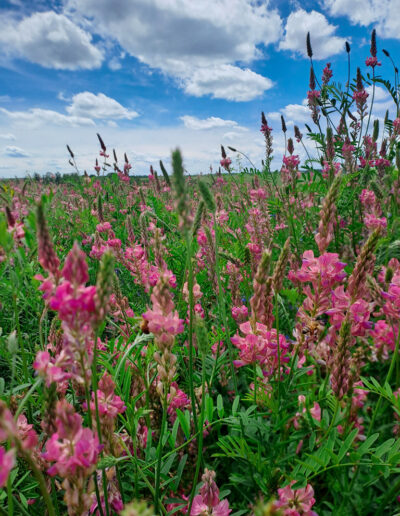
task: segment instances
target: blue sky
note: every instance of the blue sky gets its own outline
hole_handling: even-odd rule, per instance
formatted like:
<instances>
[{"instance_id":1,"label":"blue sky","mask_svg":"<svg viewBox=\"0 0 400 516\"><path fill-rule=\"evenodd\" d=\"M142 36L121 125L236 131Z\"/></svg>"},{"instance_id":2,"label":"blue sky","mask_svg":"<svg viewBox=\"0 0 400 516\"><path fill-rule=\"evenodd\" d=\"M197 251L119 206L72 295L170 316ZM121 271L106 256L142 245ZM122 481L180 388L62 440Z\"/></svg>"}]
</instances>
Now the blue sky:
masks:
<instances>
[{"instance_id":1,"label":"blue sky","mask_svg":"<svg viewBox=\"0 0 400 516\"><path fill-rule=\"evenodd\" d=\"M305 54L305 35L310 30L316 68L321 74L326 62L331 62L335 80L344 83L346 79L347 60L343 45L347 39L351 44L352 73L358 64L365 71L365 59L369 54L369 42L372 29L377 29L379 57L383 63L378 72L392 79L392 66L382 53L384 47L397 60L400 48L400 0L329 0L294 2L248 0L0 0L0 158L0 177L37 172L70 172L65 144L69 144L76 154L79 167L91 173L98 150L96 132L100 132L109 149L116 148L118 155L127 152L136 174L148 173L150 164L156 165L159 159L168 160L171 149L181 146L188 171L196 173L218 166L220 143L241 149L258 163L263 156L263 138L259 131L261 109L274 129L276 164L281 160L283 145L279 119L282 112L288 121L289 132L293 132L293 122L303 128L305 123L311 124L304 101L308 88L309 62ZM385 90L378 90L375 116L382 117L390 102Z\"/></svg>"}]
</instances>

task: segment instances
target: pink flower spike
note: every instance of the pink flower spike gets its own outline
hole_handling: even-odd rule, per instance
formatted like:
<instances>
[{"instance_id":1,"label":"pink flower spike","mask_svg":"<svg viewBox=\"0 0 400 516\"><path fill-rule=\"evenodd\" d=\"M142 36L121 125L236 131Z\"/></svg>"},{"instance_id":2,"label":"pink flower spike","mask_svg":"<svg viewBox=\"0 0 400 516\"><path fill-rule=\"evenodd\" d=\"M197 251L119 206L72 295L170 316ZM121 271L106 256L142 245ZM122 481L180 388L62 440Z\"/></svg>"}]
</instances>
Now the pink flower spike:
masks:
<instances>
[{"instance_id":1,"label":"pink flower spike","mask_svg":"<svg viewBox=\"0 0 400 516\"><path fill-rule=\"evenodd\" d=\"M5 448L0 446L0 488L5 487L7 483L9 474L15 464L15 454L14 450L9 450L11 451L6 452Z\"/></svg>"}]
</instances>

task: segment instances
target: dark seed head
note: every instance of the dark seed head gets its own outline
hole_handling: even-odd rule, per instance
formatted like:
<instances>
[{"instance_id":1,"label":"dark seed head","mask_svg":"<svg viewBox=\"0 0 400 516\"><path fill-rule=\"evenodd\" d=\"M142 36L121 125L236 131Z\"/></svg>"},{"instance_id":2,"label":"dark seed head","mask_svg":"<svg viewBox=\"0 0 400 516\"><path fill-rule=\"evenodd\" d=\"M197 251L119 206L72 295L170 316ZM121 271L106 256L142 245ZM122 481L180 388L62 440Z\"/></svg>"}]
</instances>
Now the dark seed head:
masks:
<instances>
[{"instance_id":1,"label":"dark seed head","mask_svg":"<svg viewBox=\"0 0 400 516\"><path fill-rule=\"evenodd\" d=\"M306 44L307 50L307 54L309 58L312 58L313 54L311 43L310 32L307 33Z\"/></svg>"}]
</instances>

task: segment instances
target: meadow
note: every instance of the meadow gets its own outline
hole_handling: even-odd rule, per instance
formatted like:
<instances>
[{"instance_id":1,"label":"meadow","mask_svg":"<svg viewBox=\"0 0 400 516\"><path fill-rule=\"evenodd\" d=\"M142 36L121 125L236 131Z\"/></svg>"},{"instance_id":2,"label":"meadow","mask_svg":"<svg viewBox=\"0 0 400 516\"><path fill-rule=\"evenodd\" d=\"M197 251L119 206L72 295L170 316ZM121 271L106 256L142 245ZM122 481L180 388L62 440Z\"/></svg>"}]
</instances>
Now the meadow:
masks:
<instances>
[{"instance_id":1,"label":"meadow","mask_svg":"<svg viewBox=\"0 0 400 516\"><path fill-rule=\"evenodd\" d=\"M99 152L90 175L78 169L73 148L66 147L74 175L1 181L0 250L0 515L10 515L213 515L296 516L400 514L400 329L400 94L397 69L393 63L393 81L380 77L375 35L373 31L370 56L340 87L329 64L321 72L314 67L309 36L310 82L307 98L311 117L303 132L281 120L286 146L280 170L273 170L274 135L263 112L260 129L265 141L265 157L260 165L238 170L233 164L238 153L247 162L241 149L222 147L219 171L199 177L186 172L183 152L173 150L170 164L154 163L147 178L137 179L127 156L118 156L98 134ZM372 112L376 85L388 89L394 106L380 122ZM350 69L351 48L345 46ZM382 58L393 59L385 50Z\"/></svg>"}]
</instances>

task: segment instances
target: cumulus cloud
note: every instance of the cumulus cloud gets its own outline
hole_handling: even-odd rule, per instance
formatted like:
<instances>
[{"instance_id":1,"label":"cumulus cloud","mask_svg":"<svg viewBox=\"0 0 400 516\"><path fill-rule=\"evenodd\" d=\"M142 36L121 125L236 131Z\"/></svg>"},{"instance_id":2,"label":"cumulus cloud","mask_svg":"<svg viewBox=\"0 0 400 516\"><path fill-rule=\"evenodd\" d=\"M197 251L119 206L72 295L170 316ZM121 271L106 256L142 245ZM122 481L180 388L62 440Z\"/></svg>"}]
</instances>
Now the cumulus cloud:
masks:
<instances>
[{"instance_id":1,"label":"cumulus cloud","mask_svg":"<svg viewBox=\"0 0 400 516\"><path fill-rule=\"evenodd\" d=\"M94 126L94 123L92 119L81 117L65 115L56 111L38 108L32 108L26 111L11 111L4 108L0 108L0 113L2 113L14 122L27 124L31 127L37 127L44 124L47 125L66 126L70 127L83 126Z\"/></svg>"},{"instance_id":2,"label":"cumulus cloud","mask_svg":"<svg viewBox=\"0 0 400 516\"><path fill-rule=\"evenodd\" d=\"M324 0L323 3L324 6L332 16L346 16L354 24L365 26L375 24L378 34L384 38L391 38L400 39L400 0L353 0L349 2L346 0Z\"/></svg>"},{"instance_id":3,"label":"cumulus cloud","mask_svg":"<svg viewBox=\"0 0 400 516\"><path fill-rule=\"evenodd\" d=\"M194 71L191 76L184 79L184 88L186 93L199 97L205 95L210 95L214 98L219 98L234 101L250 101L262 95L264 91L270 89L273 85L271 80L256 73L248 69L242 69L238 67L230 65L224 65L211 68L200 68Z\"/></svg>"},{"instance_id":4,"label":"cumulus cloud","mask_svg":"<svg viewBox=\"0 0 400 516\"><path fill-rule=\"evenodd\" d=\"M257 3L250 0L204 0L200 3L188 0L114 0L111 10L109 0L68 0L66 10L69 15L90 27L92 31L116 40L125 51L142 62L175 78L187 93L195 96L210 95L215 98L223 98L236 101L246 101L257 97L272 85L271 80L235 65L239 62L248 63L262 56L259 45L267 45L278 41L281 36L282 24L278 11L270 8L268 0L262 3ZM227 84L230 80L238 84ZM246 88L244 82L250 83Z\"/></svg>"},{"instance_id":5,"label":"cumulus cloud","mask_svg":"<svg viewBox=\"0 0 400 516\"><path fill-rule=\"evenodd\" d=\"M7 146L4 150L4 155L14 158L25 158L30 156L29 154L19 147L15 146Z\"/></svg>"},{"instance_id":6,"label":"cumulus cloud","mask_svg":"<svg viewBox=\"0 0 400 516\"><path fill-rule=\"evenodd\" d=\"M73 96L71 105L66 108L66 110L72 117L96 119L128 119L130 120L140 115L135 111L127 109L114 99L107 96L101 93L96 94L86 91L77 94Z\"/></svg>"},{"instance_id":7,"label":"cumulus cloud","mask_svg":"<svg viewBox=\"0 0 400 516\"><path fill-rule=\"evenodd\" d=\"M282 50L289 50L307 57L306 46L306 38L307 32L310 32L314 58L318 60L323 59L341 52L343 52L346 39L335 35L337 27L329 23L326 17L322 14L314 10L307 12L302 9L298 9L290 14L286 22L284 38L280 41L279 48Z\"/></svg>"},{"instance_id":8,"label":"cumulus cloud","mask_svg":"<svg viewBox=\"0 0 400 516\"><path fill-rule=\"evenodd\" d=\"M24 111L12 111L4 108L0 108L0 113L6 116L12 121L16 123L25 124L31 127L37 127L43 125L71 127L86 126L92 127L96 125L94 120L104 120L112 123L113 120L124 119L130 120L138 116L138 113L123 106L113 98L108 97L102 93L96 94L86 91L74 95L70 101L71 103L66 108L66 114L53 110L38 108L34 108Z\"/></svg>"},{"instance_id":9,"label":"cumulus cloud","mask_svg":"<svg viewBox=\"0 0 400 516\"><path fill-rule=\"evenodd\" d=\"M15 135L11 133L3 133L5 134L0 134L0 139L11 141L15 141L16 139Z\"/></svg>"},{"instance_id":10,"label":"cumulus cloud","mask_svg":"<svg viewBox=\"0 0 400 516\"><path fill-rule=\"evenodd\" d=\"M200 119L193 116L185 115L180 118L188 129L201 130L211 129L215 128L236 127L238 126L237 122L230 120L222 119L218 117L209 117L205 119Z\"/></svg>"},{"instance_id":11,"label":"cumulus cloud","mask_svg":"<svg viewBox=\"0 0 400 516\"><path fill-rule=\"evenodd\" d=\"M281 115L284 115L287 125L291 125L293 123L310 123L310 111L307 105L307 101L306 99L300 104L289 104L284 107L278 112L272 112L267 114L267 118L276 121L281 121Z\"/></svg>"},{"instance_id":12,"label":"cumulus cloud","mask_svg":"<svg viewBox=\"0 0 400 516\"><path fill-rule=\"evenodd\" d=\"M18 21L8 15L1 18L2 26L0 33L0 48L8 55L12 57L20 57L45 67L50 68L70 70L83 69L92 69L100 66L103 58L101 51L92 44L91 35L76 25L64 15L50 11L35 13Z\"/></svg>"}]
</instances>

